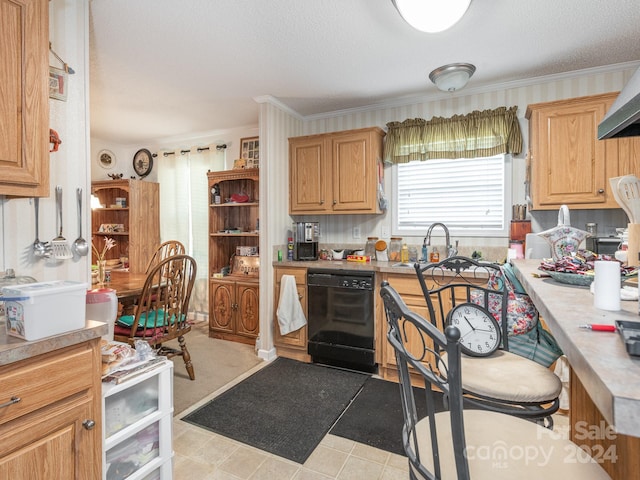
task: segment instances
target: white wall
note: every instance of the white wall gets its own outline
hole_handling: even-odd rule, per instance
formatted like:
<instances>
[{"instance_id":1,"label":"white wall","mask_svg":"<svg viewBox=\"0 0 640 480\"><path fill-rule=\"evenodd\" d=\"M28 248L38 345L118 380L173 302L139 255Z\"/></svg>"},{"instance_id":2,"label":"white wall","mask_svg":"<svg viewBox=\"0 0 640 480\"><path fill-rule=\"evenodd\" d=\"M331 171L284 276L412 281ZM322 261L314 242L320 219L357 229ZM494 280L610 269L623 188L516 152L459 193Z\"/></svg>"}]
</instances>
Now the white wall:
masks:
<instances>
[{"instance_id":1,"label":"white wall","mask_svg":"<svg viewBox=\"0 0 640 480\"><path fill-rule=\"evenodd\" d=\"M259 136L258 126L249 126L245 127L218 131L189 136L160 138L150 142L146 145L125 145L91 136L91 180L109 180L108 174L122 173L124 178L136 177L132 164L133 157L140 148L147 148L154 154L159 154L154 159L154 168L149 176L144 179L151 181L157 181L157 174L156 169L157 163L162 161L162 152L174 151L178 156L181 150L195 149L199 147L209 147L211 151L216 152L215 159L211 166L211 171L227 170L232 168L234 160L240 158L240 140L243 138ZM105 169L98 163L98 154L104 149L111 151L116 157L116 164L111 169ZM215 146L224 144L228 147L223 150L216 150Z\"/></svg>"},{"instance_id":2,"label":"white wall","mask_svg":"<svg viewBox=\"0 0 640 480\"><path fill-rule=\"evenodd\" d=\"M50 128L57 131L62 141L58 151L50 154L50 196L40 200L40 240L49 241L57 235L54 194L56 185L63 186L63 234L70 243L78 237L76 188L81 187L86 201L89 196L88 190L89 184L88 99L88 3L83 1L73 2L62 0L52 0L49 5L50 17L49 36L53 49L76 72L68 77L68 96L66 102L50 99ZM0 238L0 272L12 267L18 275L29 275L40 281L64 279L90 282L89 263L88 256L67 260L53 260L37 259L33 256L32 245L35 238L34 208L32 199L1 199L0 204L1 213ZM86 207L83 212L83 237L88 239L89 214ZM54 56L50 54L50 65L60 67Z\"/></svg>"},{"instance_id":3,"label":"white wall","mask_svg":"<svg viewBox=\"0 0 640 480\"><path fill-rule=\"evenodd\" d=\"M259 356L266 359L274 358L275 353L273 346L273 321L275 308L273 295L274 277L272 264L275 260L273 246L284 243L286 232L292 223L288 213L289 186L288 165L288 138L300 135L302 130L302 118L281 105L265 102L260 107L261 162L265 162L260 169L260 263L260 338L258 342Z\"/></svg>"}]
</instances>

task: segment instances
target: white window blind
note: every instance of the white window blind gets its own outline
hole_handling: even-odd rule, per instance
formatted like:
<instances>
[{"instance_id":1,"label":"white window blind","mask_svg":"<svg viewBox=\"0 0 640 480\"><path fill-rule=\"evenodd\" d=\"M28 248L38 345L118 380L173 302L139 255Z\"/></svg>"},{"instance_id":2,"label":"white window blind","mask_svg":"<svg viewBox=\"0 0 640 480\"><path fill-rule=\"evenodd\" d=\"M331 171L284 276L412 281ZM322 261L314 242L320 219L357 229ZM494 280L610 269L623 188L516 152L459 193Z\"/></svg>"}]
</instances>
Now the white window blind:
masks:
<instances>
[{"instance_id":1,"label":"white window blind","mask_svg":"<svg viewBox=\"0 0 640 480\"><path fill-rule=\"evenodd\" d=\"M507 159L504 154L492 157L467 159L415 161L397 165L396 225L394 230L408 232L414 231L424 232L432 223L439 222L445 223L450 230L458 235L492 235L505 234L507 227L506 215L508 198L506 192L510 190L507 179Z\"/></svg>"}]
</instances>

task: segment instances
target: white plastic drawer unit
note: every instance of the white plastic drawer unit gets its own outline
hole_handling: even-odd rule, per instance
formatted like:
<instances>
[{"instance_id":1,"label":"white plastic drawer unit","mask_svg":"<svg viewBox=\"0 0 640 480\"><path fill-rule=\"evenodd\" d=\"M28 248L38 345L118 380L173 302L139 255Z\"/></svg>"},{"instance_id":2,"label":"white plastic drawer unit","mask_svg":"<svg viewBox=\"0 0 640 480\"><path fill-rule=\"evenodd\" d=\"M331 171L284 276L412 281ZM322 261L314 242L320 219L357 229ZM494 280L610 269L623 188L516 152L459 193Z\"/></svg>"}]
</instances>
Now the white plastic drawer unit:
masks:
<instances>
[{"instance_id":1,"label":"white plastic drawer unit","mask_svg":"<svg viewBox=\"0 0 640 480\"><path fill-rule=\"evenodd\" d=\"M108 480L120 479L141 480L150 479L171 480L172 473L173 367L173 362L166 360L151 370L140 374L119 384L103 384L103 479Z\"/></svg>"}]
</instances>

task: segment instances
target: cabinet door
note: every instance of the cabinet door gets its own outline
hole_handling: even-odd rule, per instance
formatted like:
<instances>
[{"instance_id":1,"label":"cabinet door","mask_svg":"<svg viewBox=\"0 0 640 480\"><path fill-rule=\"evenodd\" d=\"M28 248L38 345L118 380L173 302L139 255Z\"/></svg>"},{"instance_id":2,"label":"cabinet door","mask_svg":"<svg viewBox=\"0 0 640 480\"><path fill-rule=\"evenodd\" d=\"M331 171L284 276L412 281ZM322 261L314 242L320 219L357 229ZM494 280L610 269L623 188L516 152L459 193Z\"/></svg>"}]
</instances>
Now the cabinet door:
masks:
<instances>
[{"instance_id":1,"label":"cabinet door","mask_svg":"<svg viewBox=\"0 0 640 480\"><path fill-rule=\"evenodd\" d=\"M277 317L277 311L280 295L280 283L282 275L293 275L296 280L296 287L305 318L308 318L307 307L306 268L277 268L275 272L276 286L274 290L274 326L273 330L274 334L274 345L281 346L295 347L305 353L307 348L307 325L286 335L281 335Z\"/></svg>"},{"instance_id":2,"label":"cabinet door","mask_svg":"<svg viewBox=\"0 0 640 480\"><path fill-rule=\"evenodd\" d=\"M235 298L235 282L215 280L210 282L210 329L221 332L230 333L234 333L233 322Z\"/></svg>"},{"instance_id":3,"label":"cabinet door","mask_svg":"<svg viewBox=\"0 0 640 480\"><path fill-rule=\"evenodd\" d=\"M48 16L49 2L45 0L0 0L0 83L2 90L0 97L0 122L2 133L0 137L0 195L31 196L49 196L49 167L48 136L49 130L48 75Z\"/></svg>"},{"instance_id":4,"label":"cabinet door","mask_svg":"<svg viewBox=\"0 0 640 480\"><path fill-rule=\"evenodd\" d=\"M430 320L427 304L417 279L412 275L390 275L386 278L389 283L400 295L410 310L420 315L429 322ZM417 359L425 355L425 346L428 348L433 348L433 344L431 340L422 335L411 325L406 323L402 334L406 336L406 345L409 350ZM397 363L394 349L389 343L387 337L387 325L386 318L383 307L383 318L380 320L383 327L381 334L383 338L383 364L387 367L391 367L392 370L397 368ZM438 319L438 327L443 329L442 320ZM439 306L435 304L434 309L438 310Z\"/></svg>"},{"instance_id":5,"label":"cabinet door","mask_svg":"<svg viewBox=\"0 0 640 480\"><path fill-rule=\"evenodd\" d=\"M93 401L90 396L82 396L73 400L57 404L16 420L1 430L0 441L0 478L11 478L48 479L52 478L71 479L94 479L101 478L100 469L100 430L97 426L99 421L93 408ZM95 427L88 429L83 425L86 420L92 420L96 423Z\"/></svg>"},{"instance_id":6,"label":"cabinet door","mask_svg":"<svg viewBox=\"0 0 640 480\"><path fill-rule=\"evenodd\" d=\"M618 145L618 170L616 176L628 175L629 174L640 175L640 137L623 137L617 139Z\"/></svg>"},{"instance_id":7,"label":"cabinet door","mask_svg":"<svg viewBox=\"0 0 640 480\"><path fill-rule=\"evenodd\" d=\"M347 211L362 210L375 211L376 207L377 165L377 159L372 158L371 145L371 136L369 132L358 132L341 135L337 135L331 138L332 168L332 202L334 211Z\"/></svg>"},{"instance_id":8,"label":"cabinet door","mask_svg":"<svg viewBox=\"0 0 640 480\"><path fill-rule=\"evenodd\" d=\"M303 137L290 139L290 163L289 167L290 175L290 213L307 212L313 212L322 213L331 210L332 199L328 190L328 176L330 172L327 167L327 157L326 144L324 136L314 136L310 138Z\"/></svg>"},{"instance_id":9,"label":"cabinet door","mask_svg":"<svg viewBox=\"0 0 640 480\"><path fill-rule=\"evenodd\" d=\"M244 283L238 282L236 285L236 333L242 335L253 337L257 337L259 330L259 288L257 284L253 283Z\"/></svg>"},{"instance_id":10,"label":"cabinet door","mask_svg":"<svg viewBox=\"0 0 640 480\"><path fill-rule=\"evenodd\" d=\"M307 345L307 325L301 328L285 335L281 335L276 313L274 317L274 344L277 345L298 347L306 351ZM297 291L305 316L308 317L307 312L306 286L302 285L297 285ZM277 308L280 291L279 283L275 290L275 296L276 300L275 307L277 312Z\"/></svg>"},{"instance_id":11,"label":"cabinet door","mask_svg":"<svg viewBox=\"0 0 640 480\"><path fill-rule=\"evenodd\" d=\"M618 208L609 185L608 178L623 173L617 173L629 167L624 147L617 139L597 140L597 126L618 94L613 93L533 105L526 111L530 122L531 159L533 209L555 209L564 204L576 209L599 208Z\"/></svg>"}]
</instances>

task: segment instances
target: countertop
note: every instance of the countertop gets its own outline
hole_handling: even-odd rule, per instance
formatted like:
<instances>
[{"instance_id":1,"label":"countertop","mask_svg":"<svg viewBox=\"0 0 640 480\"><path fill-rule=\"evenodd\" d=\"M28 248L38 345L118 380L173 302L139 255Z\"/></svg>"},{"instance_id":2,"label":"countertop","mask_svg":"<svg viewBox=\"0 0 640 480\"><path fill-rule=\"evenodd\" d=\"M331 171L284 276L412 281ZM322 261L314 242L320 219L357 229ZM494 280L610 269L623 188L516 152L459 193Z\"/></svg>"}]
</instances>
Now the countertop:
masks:
<instances>
[{"instance_id":1,"label":"countertop","mask_svg":"<svg viewBox=\"0 0 640 480\"><path fill-rule=\"evenodd\" d=\"M407 274L415 276L416 274L413 264L405 264L408 266L393 266L398 264L398 262L371 261L366 263L343 260L326 260L304 261L274 261L272 265L275 268L279 267L302 268L309 268L340 269L366 271L371 271L385 273L392 273Z\"/></svg>"},{"instance_id":2,"label":"countertop","mask_svg":"<svg viewBox=\"0 0 640 480\"><path fill-rule=\"evenodd\" d=\"M593 305L593 297L588 287L573 286L559 283L549 278L535 278L532 274L538 271L540 260L512 260L517 277L526 289L568 359L573 370L579 378L595 404L606 419L620 433L640 438L640 357L628 356L619 333L599 332L578 328L580 324L596 323L613 325L616 319L640 322L637 301L622 301L622 311L613 312L596 309Z\"/></svg>"},{"instance_id":3,"label":"countertop","mask_svg":"<svg viewBox=\"0 0 640 480\"><path fill-rule=\"evenodd\" d=\"M0 322L0 365L6 365L18 361L27 359L72 345L77 344L100 337L108 333L107 323L102 322L87 320L84 328L45 338L33 341L26 341L19 338L7 335L4 321Z\"/></svg>"}]
</instances>

